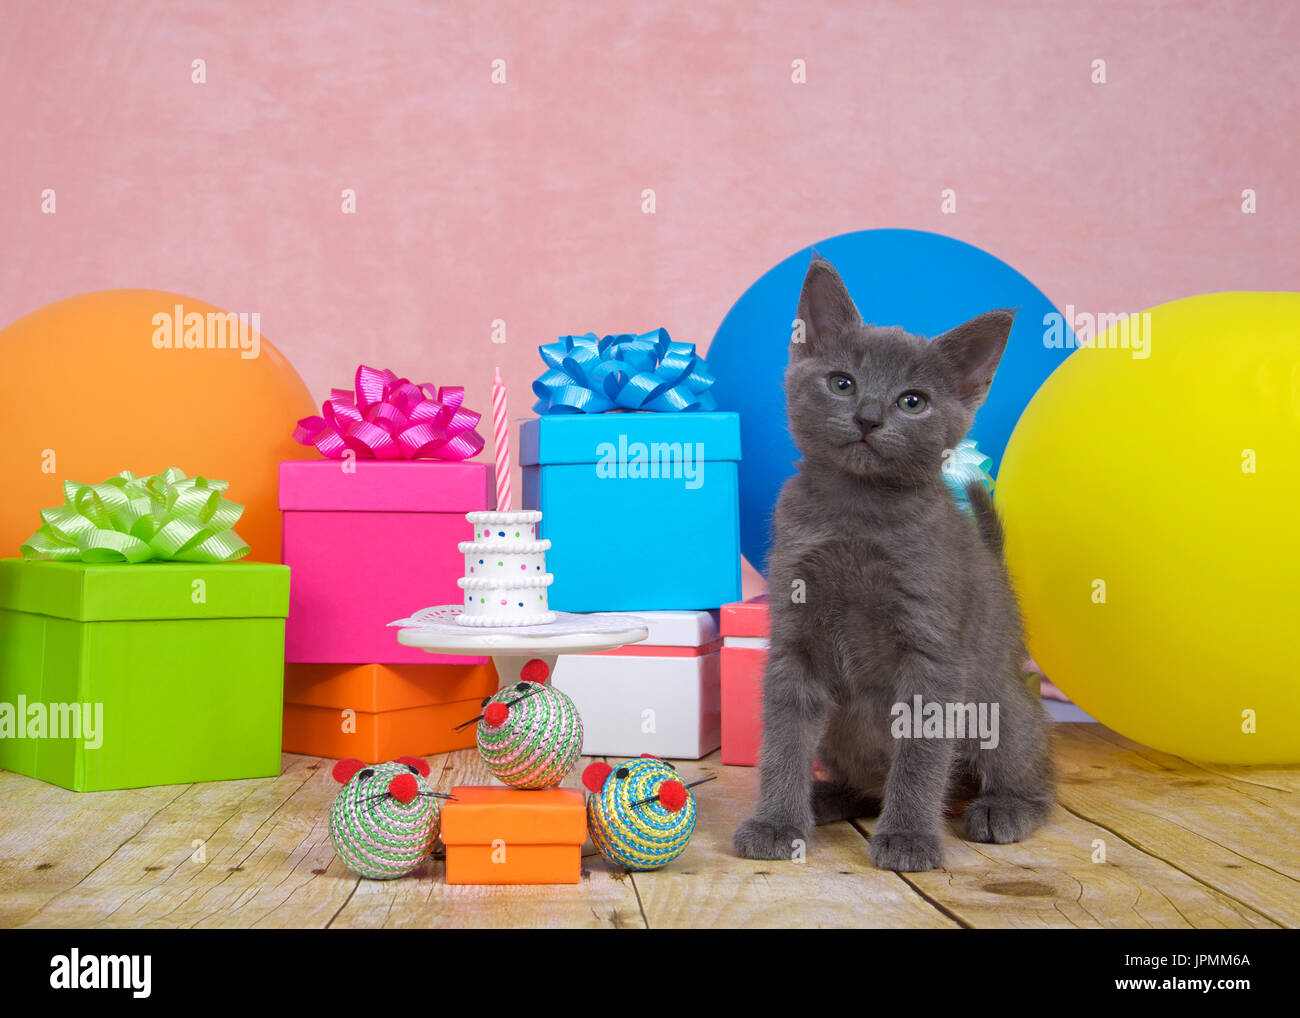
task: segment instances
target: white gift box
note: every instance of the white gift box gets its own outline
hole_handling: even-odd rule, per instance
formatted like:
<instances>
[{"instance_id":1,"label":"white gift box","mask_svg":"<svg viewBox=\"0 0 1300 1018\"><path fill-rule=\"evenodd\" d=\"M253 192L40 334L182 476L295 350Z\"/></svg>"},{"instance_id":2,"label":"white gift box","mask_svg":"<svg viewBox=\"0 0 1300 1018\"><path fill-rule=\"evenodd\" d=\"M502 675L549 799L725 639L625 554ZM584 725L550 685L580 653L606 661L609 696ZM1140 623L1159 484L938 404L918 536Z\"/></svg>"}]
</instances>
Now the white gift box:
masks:
<instances>
[{"instance_id":1,"label":"white gift box","mask_svg":"<svg viewBox=\"0 0 1300 1018\"><path fill-rule=\"evenodd\" d=\"M633 757L646 754L673 759L701 759L721 746L720 647L717 613L704 611L615 612L637 618L650 630L646 641L597 654L559 655L551 682L575 701L584 725L583 755Z\"/></svg>"}]
</instances>

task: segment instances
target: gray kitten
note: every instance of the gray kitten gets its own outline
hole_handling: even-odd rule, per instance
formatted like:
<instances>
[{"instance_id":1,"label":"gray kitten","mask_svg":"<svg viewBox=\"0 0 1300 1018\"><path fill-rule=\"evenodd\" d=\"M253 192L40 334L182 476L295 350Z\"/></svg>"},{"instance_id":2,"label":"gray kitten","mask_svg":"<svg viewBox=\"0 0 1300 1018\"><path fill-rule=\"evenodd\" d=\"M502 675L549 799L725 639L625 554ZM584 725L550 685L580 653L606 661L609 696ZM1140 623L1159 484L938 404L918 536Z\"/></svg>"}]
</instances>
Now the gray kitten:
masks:
<instances>
[{"instance_id":1,"label":"gray kitten","mask_svg":"<svg viewBox=\"0 0 1300 1018\"><path fill-rule=\"evenodd\" d=\"M989 496L979 484L969 486L975 521L958 510L940 473L946 457L965 435L993 380L1015 313L991 310L928 342L901 329L867 326L831 264L814 255L799 298L804 342L792 342L785 382L790 428L804 458L777 500L770 567L771 647L764 683L764 729L758 808L734 835L739 855L759 859L790 858L813 825L877 813L881 818L868 846L877 867L906 872L942 866L941 824L947 799L963 781L978 795L963 814L966 835L977 842L1020 841L1043 823L1054 801L1047 716L1021 677L1025 654L1021 622L1002 556L1002 529ZM974 720L955 705L984 705L997 737L984 739L951 723L939 737L901 737L901 732L920 734L899 705L914 708L917 696L954 720ZM831 780L813 781L815 755Z\"/></svg>"}]
</instances>

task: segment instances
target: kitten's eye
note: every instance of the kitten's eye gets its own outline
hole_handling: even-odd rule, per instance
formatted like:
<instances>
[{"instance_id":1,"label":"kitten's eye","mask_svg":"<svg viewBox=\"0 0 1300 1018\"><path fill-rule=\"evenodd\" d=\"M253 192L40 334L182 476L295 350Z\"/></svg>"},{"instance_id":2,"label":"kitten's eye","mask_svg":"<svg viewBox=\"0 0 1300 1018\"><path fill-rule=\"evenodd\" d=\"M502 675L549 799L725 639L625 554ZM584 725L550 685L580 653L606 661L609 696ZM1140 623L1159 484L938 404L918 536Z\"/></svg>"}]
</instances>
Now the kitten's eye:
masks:
<instances>
[{"instance_id":1,"label":"kitten's eye","mask_svg":"<svg viewBox=\"0 0 1300 1018\"><path fill-rule=\"evenodd\" d=\"M896 404L905 412L911 414L918 414L924 411L928 407L928 402L925 397L915 392L908 392L899 397Z\"/></svg>"},{"instance_id":2,"label":"kitten's eye","mask_svg":"<svg viewBox=\"0 0 1300 1018\"><path fill-rule=\"evenodd\" d=\"M842 395L851 394L855 389L855 382L850 376L843 374L836 373L829 376L828 381L828 385L832 392Z\"/></svg>"}]
</instances>

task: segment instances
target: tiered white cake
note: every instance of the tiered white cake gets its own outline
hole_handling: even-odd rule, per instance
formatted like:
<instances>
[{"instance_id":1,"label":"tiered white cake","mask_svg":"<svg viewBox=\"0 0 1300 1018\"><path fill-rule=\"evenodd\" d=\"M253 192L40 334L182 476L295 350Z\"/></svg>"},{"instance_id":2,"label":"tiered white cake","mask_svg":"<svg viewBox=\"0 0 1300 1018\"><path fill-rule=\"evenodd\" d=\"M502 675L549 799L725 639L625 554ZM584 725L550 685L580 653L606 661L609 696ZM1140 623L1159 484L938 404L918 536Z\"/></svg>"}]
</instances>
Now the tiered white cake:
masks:
<instances>
[{"instance_id":1,"label":"tiered white cake","mask_svg":"<svg viewBox=\"0 0 1300 1018\"><path fill-rule=\"evenodd\" d=\"M465 575L457 582L465 593L464 610L457 620L460 625L484 627L513 627L545 624L555 620L556 613L548 609L547 590L554 577L546 571L545 552L552 546L549 540L536 538L536 528L543 515L539 510L523 510L508 512L482 511L467 513L466 518L473 526L473 540L459 543L458 548L465 556Z\"/></svg>"}]
</instances>

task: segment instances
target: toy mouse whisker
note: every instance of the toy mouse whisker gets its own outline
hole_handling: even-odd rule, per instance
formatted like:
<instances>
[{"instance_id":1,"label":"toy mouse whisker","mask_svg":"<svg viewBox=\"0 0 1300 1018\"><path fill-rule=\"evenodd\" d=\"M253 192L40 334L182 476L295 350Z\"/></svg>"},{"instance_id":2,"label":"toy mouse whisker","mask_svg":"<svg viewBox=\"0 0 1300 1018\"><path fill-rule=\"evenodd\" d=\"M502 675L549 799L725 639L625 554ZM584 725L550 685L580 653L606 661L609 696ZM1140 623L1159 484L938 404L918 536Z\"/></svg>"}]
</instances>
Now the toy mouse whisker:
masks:
<instances>
[{"instance_id":1,"label":"toy mouse whisker","mask_svg":"<svg viewBox=\"0 0 1300 1018\"><path fill-rule=\"evenodd\" d=\"M535 695L541 688L539 685L537 688L522 695L513 700L506 703L506 707L512 707L531 696ZM481 714L474 718L455 726L453 730L458 731L483 719L485 715Z\"/></svg>"},{"instance_id":2,"label":"toy mouse whisker","mask_svg":"<svg viewBox=\"0 0 1300 1018\"><path fill-rule=\"evenodd\" d=\"M528 698L537 694L542 687L538 685L536 688L527 692L508 703L507 706L513 706Z\"/></svg>"},{"instance_id":3,"label":"toy mouse whisker","mask_svg":"<svg viewBox=\"0 0 1300 1018\"><path fill-rule=\"evenodd\" d=\"M688 789L716 779L718 775L712 775L683 786ZM657 792L654 796L632 803L631 807L637 807L658 801Z\"/></svg>"}]
</instances>

